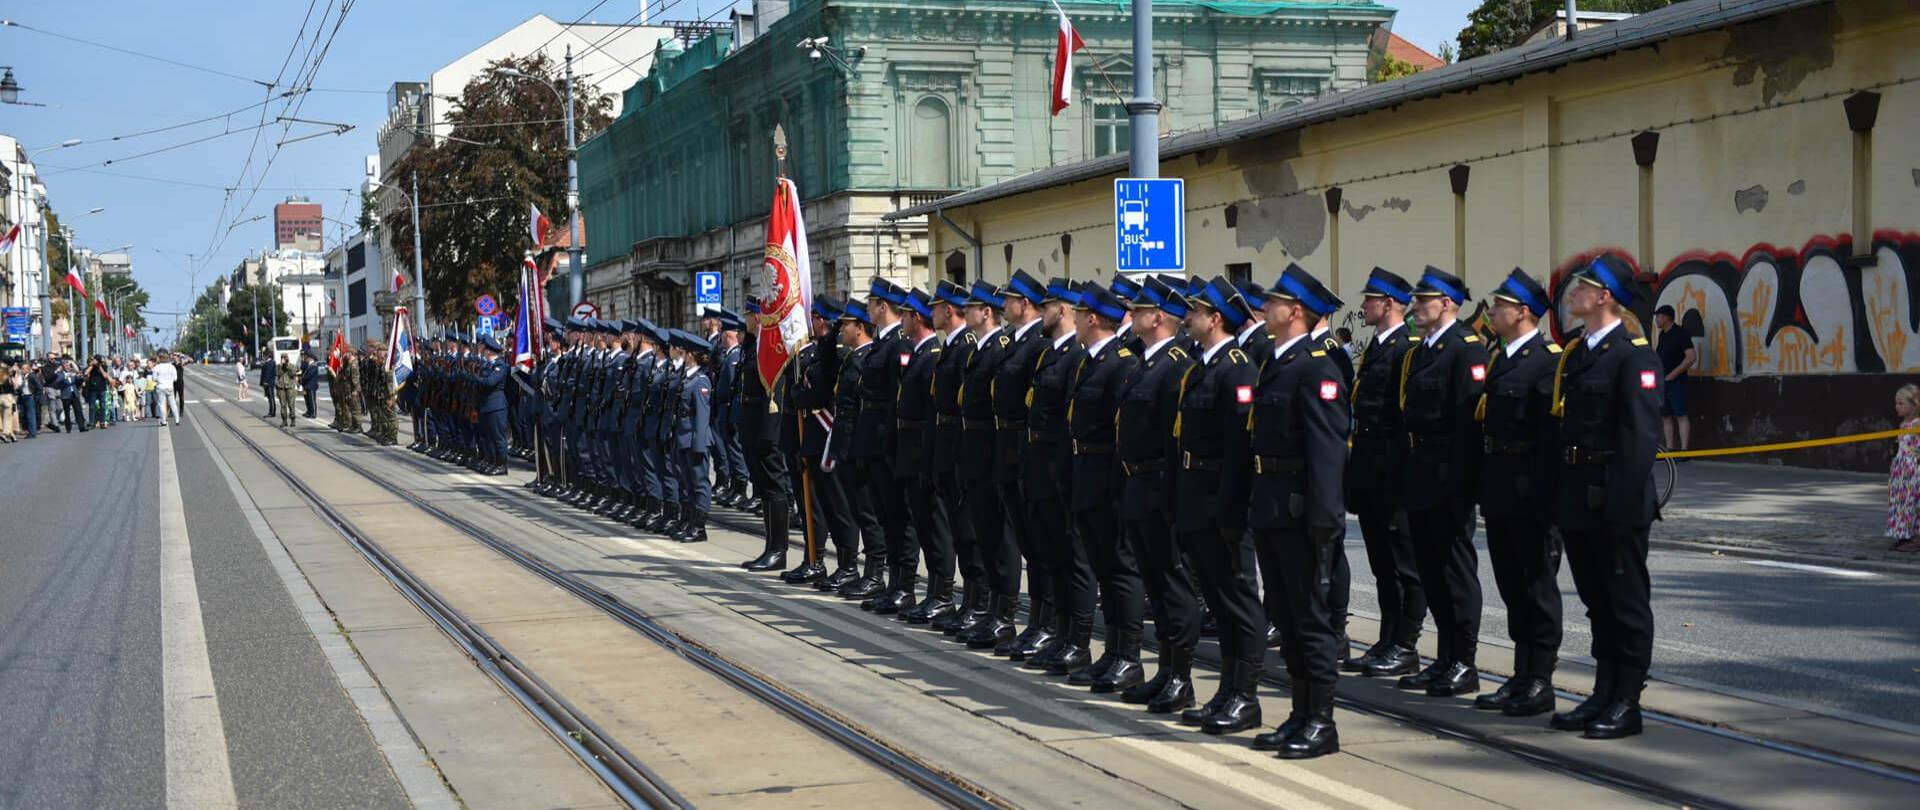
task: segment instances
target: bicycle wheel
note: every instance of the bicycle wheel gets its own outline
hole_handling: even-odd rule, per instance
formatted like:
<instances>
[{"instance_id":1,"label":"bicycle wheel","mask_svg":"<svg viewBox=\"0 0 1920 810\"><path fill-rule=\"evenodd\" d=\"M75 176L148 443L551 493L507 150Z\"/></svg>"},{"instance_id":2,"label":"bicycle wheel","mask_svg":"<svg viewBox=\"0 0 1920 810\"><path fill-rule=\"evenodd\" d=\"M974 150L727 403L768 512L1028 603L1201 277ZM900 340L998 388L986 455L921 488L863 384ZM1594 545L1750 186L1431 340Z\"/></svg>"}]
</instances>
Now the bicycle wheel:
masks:
<instances>
[{"instance_id":1,"label":"bicycle wheel","mask_svg":"<svg viewBox=\"0 0 1920 810\"><path fill-rule=\"evenodd\" d=\"M1656 458L1652 472L1657 498L1657 508L1664 509L1672 495L1677 482L1677 461L1670 458ZM1656 445L1656 453L1666 453L1666 447Z\"/></svg>"}]
</instances>

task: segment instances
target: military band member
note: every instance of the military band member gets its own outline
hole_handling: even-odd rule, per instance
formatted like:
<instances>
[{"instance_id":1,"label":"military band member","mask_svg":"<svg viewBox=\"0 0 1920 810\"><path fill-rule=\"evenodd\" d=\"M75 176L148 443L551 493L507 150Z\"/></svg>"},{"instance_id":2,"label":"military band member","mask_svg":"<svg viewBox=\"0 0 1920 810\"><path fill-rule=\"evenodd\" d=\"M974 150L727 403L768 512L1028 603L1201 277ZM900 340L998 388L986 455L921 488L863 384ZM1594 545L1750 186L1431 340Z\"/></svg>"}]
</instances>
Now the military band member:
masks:
<instances>
[{"instance_id":1,"label":"military band member","mask_svg":"<svg viewBox=\"0 0 1920 810\"><path fill-rule=\"evenodd\" d=\"M1123 479L1119 501L1119 520L1142 571L1160 650L1155 678L1140 683L1140 664L1120 654L1142 631L1142 605L1131 600L1109 611L1121 619L1107 623L1106 649L1093 666L1069 680L1108 689L1119 688L1126 703L1145 703L1152 714L1181 711L1194 703L1191 670L1192 657L1199 638L1200 606L1192 576L1181 557L1173 535L1173 471L1179 459L1174 433L1181 383L1197 360L1181 346L1181 322L1189 314L1185 300L1160 278L1147 278L1132 306L1134 332L1145 344L1140 364L1123 384L1116 422L1117 451Z\"/></svg>"},{"instance_id":2,"label":"military band member","mask_svg":"<svg viewBox=\"0 0 1920 810\"><path fill-rule=\"evenodd\" d=\"M1041 349L1034 365L1028 394L1026 450L1020 465L1020 486L1027 510L1021 519L1028 527L1035 565L1029 567L1028 577L1050 577L1048 602L1035 601L1027 634L1008 655L1011 660L1026 661L1068 635L1067 618L1076 613L1091 618L1096 586L1084 545L1068 518L1073 452L1067 419L1073 379L1086 355L1076 338L1077 328L1072 309L1080 299L1066 278L1049 279L1041 306Z\"/></svg>"},{"instance_id":3,"label":"military band member","mask_svg":"<svg viewBox=\"0 0 1920 810\"><path fill-rule=\"evenodd\" d=\"M1358 518L1381 615L1379 639L1363 654L1342 668L1371 677L1411 675L1418 667L1417 645L1426 612L1426 600L1415 561L1412 540L1399 499L1400 480L1397 472L1408 450L1400 437L1399 377L1406 353L1420 341L1404 326L1405 310L1412 300L1412 286L1397 274L1375 267L1363 291L1362 320L1375 330L1360 358L1352 399L1354 422L1351 453L1346 472L1346 505Z\"/></svg>"},{"instance_id":4,"label":"military band member","mask_svg":"<svg viewBox=\"0 0 1920 810\"><path fill-rule=\"evenodd\" d=\"M931 384L935 423L931 461L933 511L945 516L949 532L922 538L922 549L930 579L928 599L905 615L910 624L928 624L942 632L956 628L966 613L984 611L988 600L984 569L979 566L972 518L963 495L965 491L960 462L965 441L961 393L977 338L968 326L965 313L969 291L945 279L937 285L932 309L939 332L941 349ZM965 575L964 596L956 603L950 593L957 572ZM935 583L943 583L944 600L934 598Z\"/></svg>"},{"instance_id":5,"label":"military band member","mask_svg":"<svg viewBox=\"0 0 1920 810\"><path fill-rule=\"evenodd\" d=\"M962 442L959 459L961 484L974 529L973 560L963 560L963 567L978 566L982 573L986 593L980 611L970 609L952 631L956 640L975 648L991 648L1014 638L1020 573L1018 556L1002 553L1012 549L1000 489L996 484L997 456L994 385L996 374L1011 352L1012 338L1000 322L1005 300L992 285L976 280L965 304L964 317L975 338L975 347L964 370L961 392Z\"/></svg>"},{"instance_id":6,"label":"military band member","mask_svg":"<svg viewBox=\"0 0 1920 810\"><path fill-rule=\"evenodd\" d=\"M1467 325L1456 323L1459 308L1469 297L1467 288L1457 277L1429 266L1413 293L1412 316L1424 335L1403 360L1400 388L1403 440L1409 452L1401 471L1402 503L1407 511L1417 567L1438 634L1438 654L1433 665L1398 682L1399 688L1422 690L1433 696L1465 695L1480 691L1476 658L1482 606L1477 553L1473 544L1473 508L1480 434L1474 415L1487 374L1488 353L1485 343Z\"/></svg>"},{"instance_id":7,"label":"military band member","mask_svg":"<svg viewBox=\"0 0 1920 810\"><path fill-rule=\"evenodd\" d=\"M910 363L912 350L907 346L901 323L908 293L886 279L873 278L866 303L872 347L865 352L858 391L859 408L852 438L852 453L884 541L878 572L886 577L857 587L847 596L863 600L862 608L891 614L914 605L914 585L919 563L919 549L909 513L909 500L899 492L900 476L896 468L897 405L901 376Z\"/></svg>"},{"instance_id":8,"label":"military band member","mask_svg":"<svg viewBox=\"0 0 1920 810\"><path fill-rule=\"evenodd\" d=\"M679 499L686 509L686 516L669 537L679 543L706 542L706 524L711 508L712 491L709 476L709 454L714 444L710 430L712 385L705 372L712 346L706 339L685 331L673 330L671 341L680 364L680 378L673 410L673 433L681 487Z\"/></svg>"},{"instance_id":9,"label":"military band member","mask_svg":"<svg viewBox=\"0 0 1920 810\"><path fill-rule=\"evenodd\" d=\"M923 549L929 565L928 601L952 603L951 532L950 519L942 504L936 502L932 463L935 420L933 378L942 353L939 338L933 327L933 306L930 296L916 288L905 293L900 311L902 320L894 356L883 358L899 367L894 413L896 432L892 461L897 487L893 497L904 497L906 512L912 523L908 547L891 549L893 583L884 600L873 608L877 613L899 615L915 609L914 587ZM933 568L944 563L946 567L937 572Z\"/></svg>"},{"instance_id":10,"label":"military band member","mask_svg":"<svg viewBox=\"0 0 1920 810\"><path fill-rule=\"evenodd\" d=\"M1647 560L1650 526L1659 515L1651 471L1661 430L1662 365L1624 307L1645 298L1647 292L1627 271L1600 259L1575 275L1567 294L1568 312L1583 322L1583 336L1562 354L1553 392L1559 422L1560 465L1555 512L1575 586L1588 611L1597 673L1593 695L1577 708L1551 718L1554 729L1582 730L1588 738L1615 739L1642 732L1639 698L1650 668L1654 631Z\"/></svg>"},{"instance_id":11,"label":"military band member","mask_svg":"<svg viewBox=\"0 0 1920 810\"><path fill-rule=\"evenodd\" d=\"M1339 670L1337 648L1343 643L1333 622L1329 599L1333 558L1341 556L1346 512L1341 495L1349 429L1348 395L1332 352L1310 337L1310 325L1338 310L1331 293L1308 273L1294 265L1266 293L1264 319L1276 345L1263 360L1250 422L1252 480L1248 519L1257 539L1268 589L1282 592L1281 649L1291 681L1292 710L1276 731L1255 736L1256 750L1275 750L1286 759L1312 758L1338 751L1338 735L1331 712Z\"/></svg>"}]
</instances>

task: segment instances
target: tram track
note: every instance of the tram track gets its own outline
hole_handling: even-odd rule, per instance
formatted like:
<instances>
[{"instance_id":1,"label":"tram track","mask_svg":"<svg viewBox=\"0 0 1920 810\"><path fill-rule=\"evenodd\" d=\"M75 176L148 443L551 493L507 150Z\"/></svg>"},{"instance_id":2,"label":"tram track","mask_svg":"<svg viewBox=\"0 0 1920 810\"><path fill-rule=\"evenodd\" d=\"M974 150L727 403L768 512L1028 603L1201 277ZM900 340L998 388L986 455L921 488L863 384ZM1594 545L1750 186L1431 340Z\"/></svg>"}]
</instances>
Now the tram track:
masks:
<instances>
[{"instance_id":1,"label":"tram track","mask_svg":"<svg viewBox=\"0 0 1920 810\"><path fill-rule=\"evenodd\" d=\"M591 605L623 625L901 781L937 803L962 810L989 810L1011 806L956 774L938 768L887 744L828 710L654 620L643 611L467 519L460 517L327 447L297 434L291 434L307 449L381 484L411 507L510 560L536 576ZM625 803L635 808L690 808L694 806L586 715L560 696L506 650L360 531L352 522L217 409L202 407L292 488L404 596L433 621L514 699L526 708Z\"/></svg>"}]
</instances>

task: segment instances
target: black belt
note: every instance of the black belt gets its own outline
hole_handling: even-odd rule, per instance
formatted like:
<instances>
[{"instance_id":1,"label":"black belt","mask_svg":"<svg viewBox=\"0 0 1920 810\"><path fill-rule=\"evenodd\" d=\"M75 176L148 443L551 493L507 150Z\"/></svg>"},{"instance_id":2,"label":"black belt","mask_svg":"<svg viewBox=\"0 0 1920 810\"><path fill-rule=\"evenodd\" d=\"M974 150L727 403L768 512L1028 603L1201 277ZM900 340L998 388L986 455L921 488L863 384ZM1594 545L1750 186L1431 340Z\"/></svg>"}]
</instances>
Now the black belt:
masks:
<instances>
[{"instance_id":1,"label":"black belt","mask_svg":"<svg viewBox=\"0 0 1920 810\"><path fill-rule=\"evenodd\" d=\"M1095 444L1077 440L1073 440L1073 452L1077 455L1109 455L1116 451L1115 445L1109 444Z\"/></svg>"},{"instance_id":2,"label":"black belt","mask_svg":"<svg viewBox=\"0 0 1920 810\"><path fill-rule=\"evenodd\" d=\"M1014 419L1000 418L996 417L995 422L999 429L1024 429L1028 423L1025 419Z\"/></svg>"},{"instance_id":3,"label":"black belt","mask_svg":"<svg viewBox=\"0 0 1920 810\"><path fill-rule=\"evenodd\" d=\"M967 430L992 430L996 428L995 421L991 419L963 419L963 427Z\"/></svg>"},{"instance_id":4,"label":"black belt","mask_svg":"<svg viewBox=\"0 0 1920 810\"><path fill-rule=\"evenodd\" d=\"M1562 461L1568 465L1583 465L1604 464L1609 462L1617 455L1615 451L1595 450L1574 446L1565 446L1562 450Z\"/></svg>"},{"instance_id":5,"label":"black belt","mask_svg":"<svg viewBox=\"0 0 1920 810\"><path fill-rule=\"evenodd\" d=\"M937 424L941 426L953 426L960 425L962 421L961 417L957 415L939 414L936 418Z\"/></svg>"},{"instance_id":6,"label":"black belt","mask_svg":"<svg viewBox=\"0 0 1920 810\"><path fill-rule=\"evenodd\" d=\"M1508 441L1486 436L1483 441L1484 452L1489 455L1524 455L1531 454L1536 446L1534 442L1520 441Z\"/></svg>"},{"instance_id":7,"label":"black belt","mask_svg":"<svg viewBox=\"0 0 1920 810\"><path fill-rule=\"evenodd\" d=\"M1266 474L1295 473L1303 471L1306 466L1306 459L1302 457L1254 456L1254 470L1257 475Z\"/></svg>"},{"instance_id":8,"label":"black belt","mask_svg":"<svg viewBox=\"0 0 1920 810\"><path fill-rule=\"evenodd\" d=\"M1453 443L1454 435L1445 433L1431 434L1419 434L1409 433L1408 438L1409 448L1430 447L1444 447L1449 446Z\"/></svg>"},{"instance_id":9,"label":"black belt","mask_svg":"<svg viewBox=\"0 0 1920 810\"><path fill-rule=\"evenodd\" d=\"M1137 474L1162 471L1165 467L1166 459L1151 459L1138 461L1122 461L1121 466L1124 473L1129 476Z\"/></svg>"},{"instance_id":10,"label":"black belt","mask_svg":"<svg viewBox=\"0 0 1920 810\"><path fill-rule=\"evenodd\" d=\"M1182 451L1181 460L1182 468L1188 470L1208 470L1217 469L1220 465L1220 459L1214 458L1197 458L1189 451Z\"/></svg>"},{"instance_id":11,"label":"black belt","mask_svg":"<svg viewBox=\"0 0 1920 810\"><path fill-rule=\"evenodd\" d=\"M896 419L897 428L904 430L911 429L915 430L922 429L928 426L927 420L902 419Z\"/></svg>"},{"instance_id":12,"label":"black belt","mask_svg":"<svg viewBox=\"0 0 1920 810\"><path fill-rule=\"evenodd\" d=\"M1061 443L1069 441L1069 435L1063 431L1050 431L1028 430L1028 438L1030 442L1041 443Z\"/></svg>"}]
</instances>

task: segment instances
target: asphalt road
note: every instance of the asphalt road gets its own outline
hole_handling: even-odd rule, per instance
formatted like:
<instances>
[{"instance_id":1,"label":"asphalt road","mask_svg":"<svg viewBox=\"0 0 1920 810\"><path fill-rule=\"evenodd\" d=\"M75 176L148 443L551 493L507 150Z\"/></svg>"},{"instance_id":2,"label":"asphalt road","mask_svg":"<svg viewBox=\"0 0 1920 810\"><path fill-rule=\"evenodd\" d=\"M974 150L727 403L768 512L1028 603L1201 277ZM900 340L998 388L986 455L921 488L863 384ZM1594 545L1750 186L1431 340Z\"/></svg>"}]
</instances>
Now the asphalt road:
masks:
<instances>
[{"instance_id":1,"label":"asphalt road","mask_svg":"<svg viewBox=\"0 0 1920 810\"><path fill-rule=\"evenodd\" d=\"M190 427L163 428L149 421L0 445L0 613L0 808L148 808L168 806L161 602L161 530L156 507L164 495L157 480L159 430L170 432L197 586L206 646L238 806L284 808L406 808L403 791L271 566L204 445Z\"/></svg>"}]
</instances>

